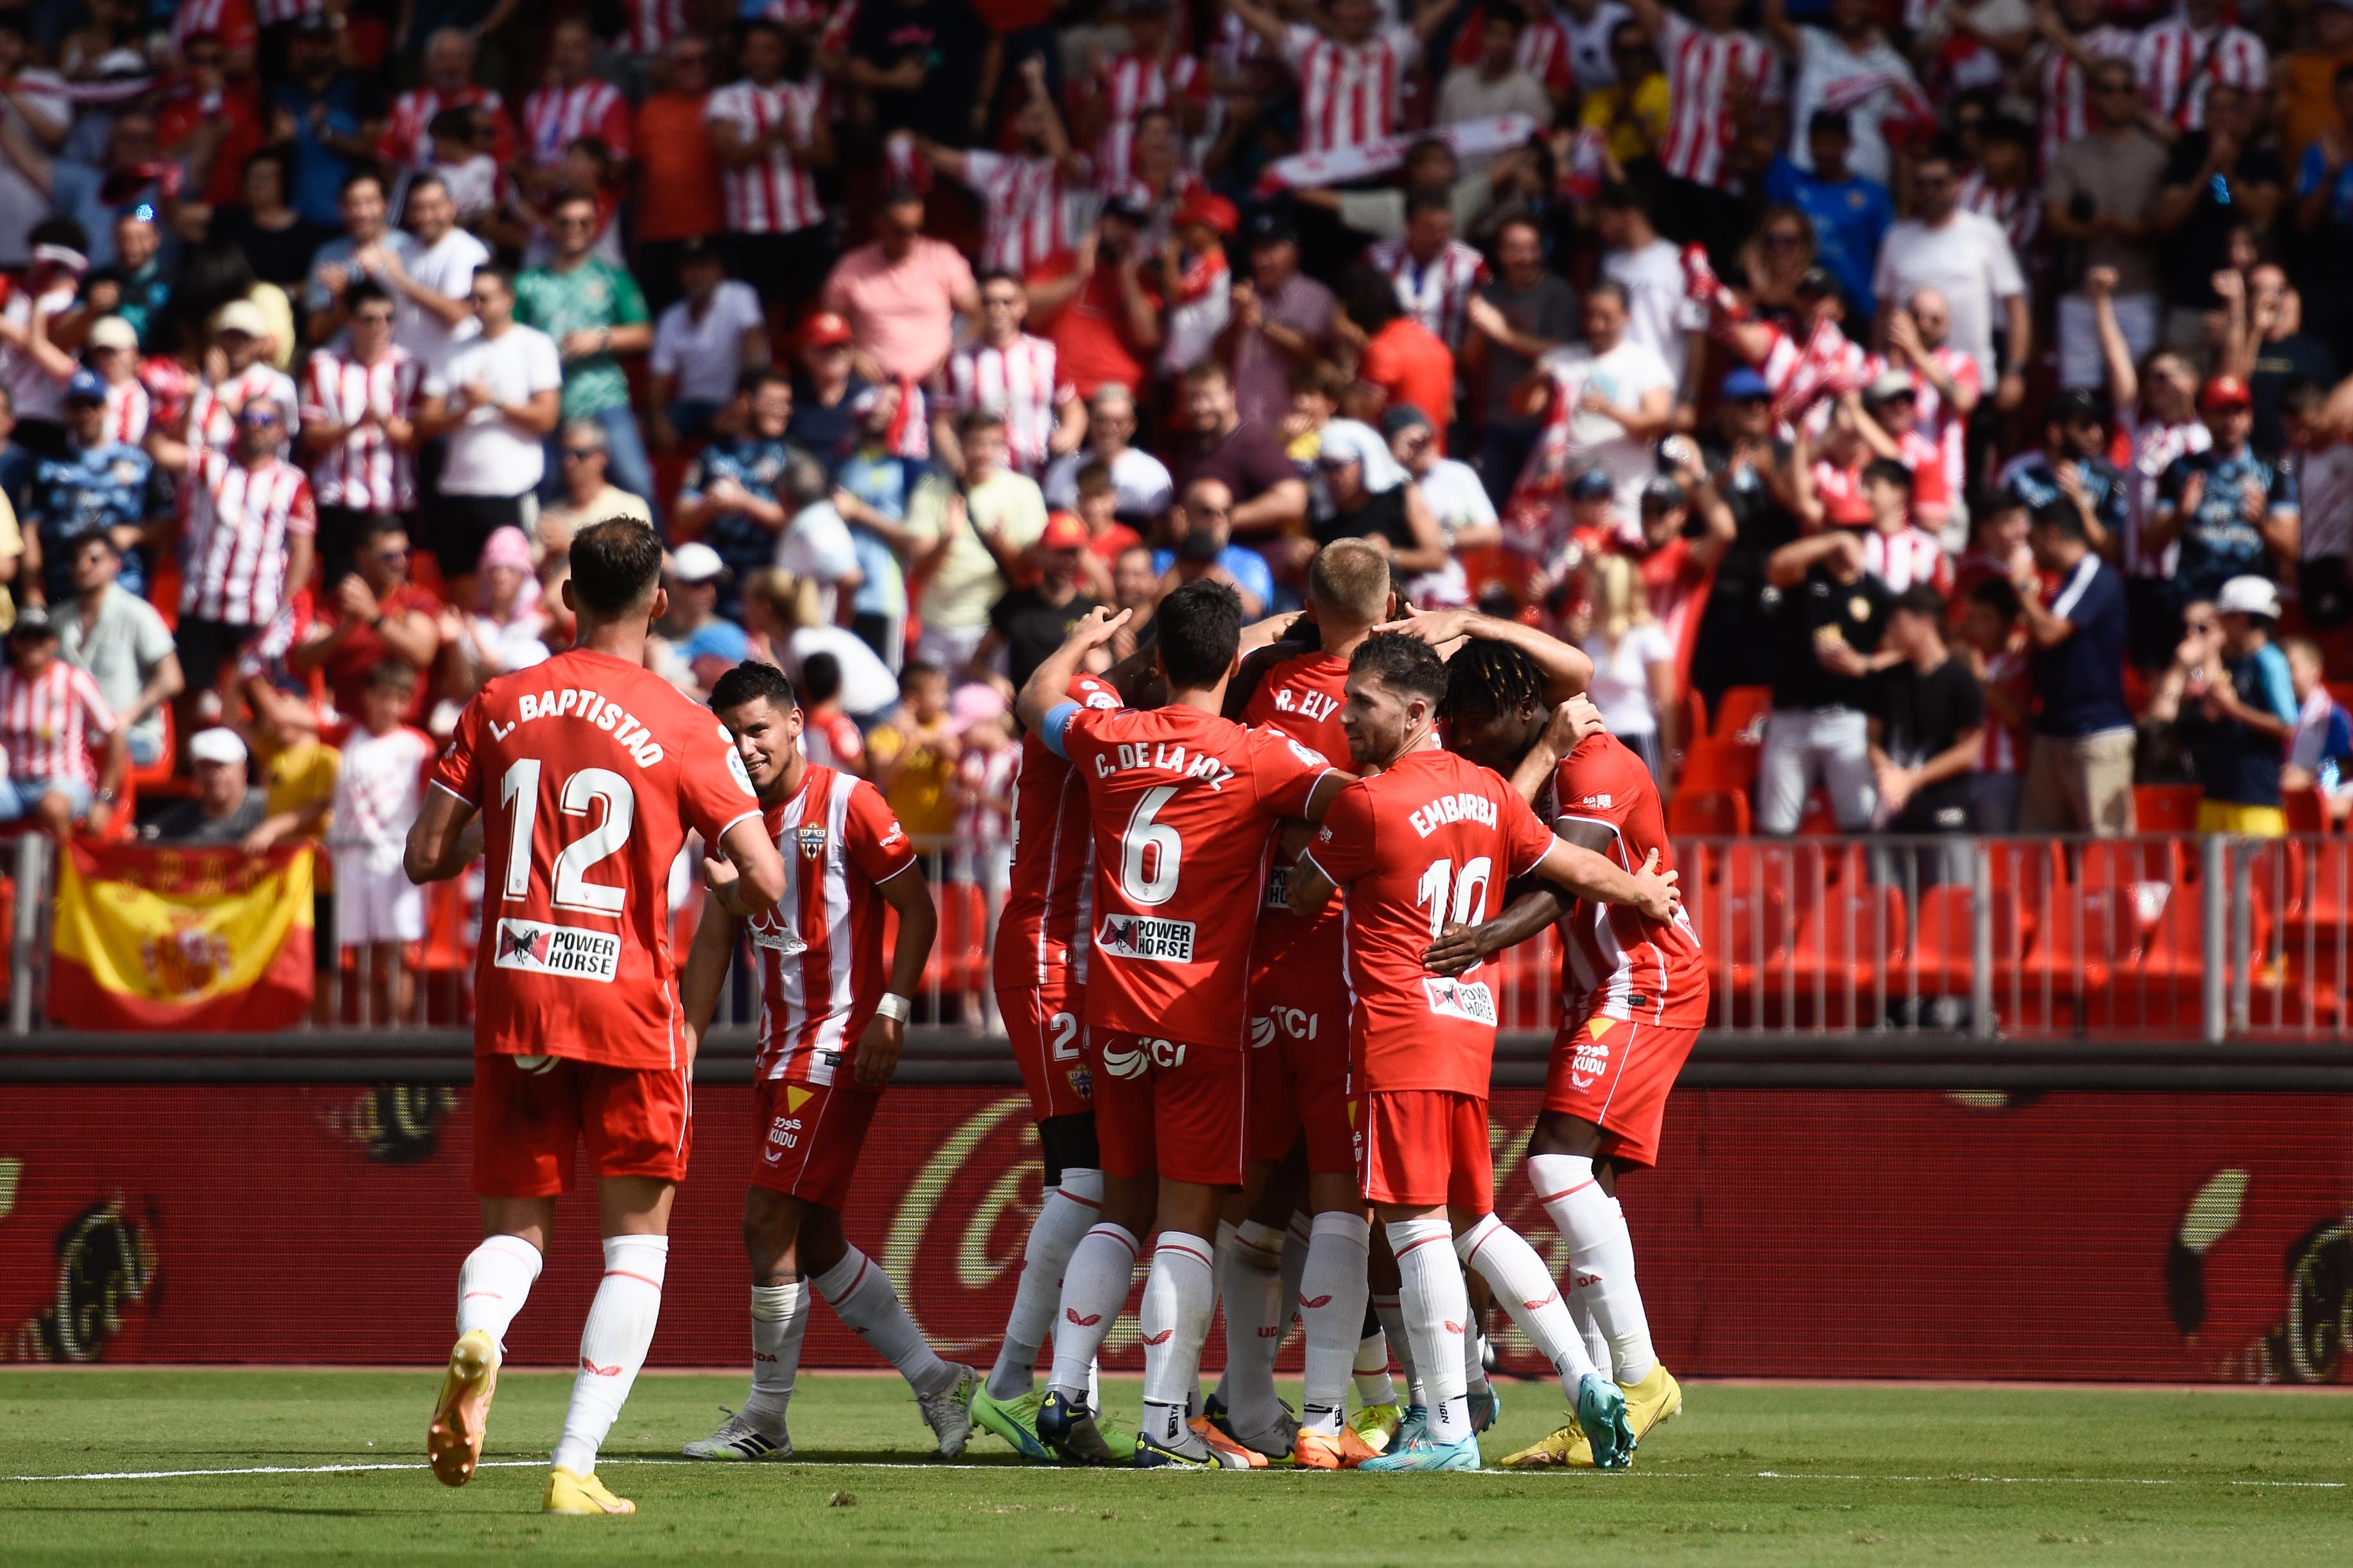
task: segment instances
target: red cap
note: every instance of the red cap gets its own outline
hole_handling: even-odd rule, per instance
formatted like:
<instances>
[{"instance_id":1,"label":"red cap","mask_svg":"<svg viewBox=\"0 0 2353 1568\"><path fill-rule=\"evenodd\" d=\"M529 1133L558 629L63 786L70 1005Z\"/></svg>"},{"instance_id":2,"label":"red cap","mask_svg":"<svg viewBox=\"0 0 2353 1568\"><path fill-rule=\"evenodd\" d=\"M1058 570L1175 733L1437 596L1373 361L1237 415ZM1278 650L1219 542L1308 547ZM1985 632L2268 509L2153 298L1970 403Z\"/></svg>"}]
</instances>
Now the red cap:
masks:
<instances>
[{"instance_id":1,"label":"red cap","mask_svg":"<svg viewBox=\"0 0 2353 1568\"><path fill-rule=\"evenodd\" d=\"M1239 223L1238 210L1230 200L1215 193L1200 191L1189 197L1173 216L1172 221L1180 227L1199 223L1210 226L1222 236L1230 237L1237 229Z\"/></svg>"},{"instance_id":2,"label":"red cap","mask_svg":"<svg viewBox=\"0 0 2353 1568\"><path fill-rule=\"evenodd\" d=\"M838 312L828 310L815 313L805 320L799 331L799 342L802 347L831 347L853 342L853 333L846 319Z\"/></svg>"},{"instance_id":3,"label":"red cap","mask_svg":"<svg viewBox=\"0 0 2353 1568\"><path fill-rule=\"evenodd\" d=\"M2200 392L2200 402L2203 407L2252 407L2252 393L2245 384L2236 377L2225 374L2214 376L2206 381Z\"/></svg>"},{"instance_id":4,"label":"red cap","mask_svg":"<svg viewBox=\"0 0 2353 1568\"><path fill-rule=\"evenodd\" d=\"M1067 510L1056 510L1050 514L1039 542L1042 548L1049 550L1082 549L1090 544L1092 537L1084 522L1074 514Z\"/></svg>"}]
</instances>

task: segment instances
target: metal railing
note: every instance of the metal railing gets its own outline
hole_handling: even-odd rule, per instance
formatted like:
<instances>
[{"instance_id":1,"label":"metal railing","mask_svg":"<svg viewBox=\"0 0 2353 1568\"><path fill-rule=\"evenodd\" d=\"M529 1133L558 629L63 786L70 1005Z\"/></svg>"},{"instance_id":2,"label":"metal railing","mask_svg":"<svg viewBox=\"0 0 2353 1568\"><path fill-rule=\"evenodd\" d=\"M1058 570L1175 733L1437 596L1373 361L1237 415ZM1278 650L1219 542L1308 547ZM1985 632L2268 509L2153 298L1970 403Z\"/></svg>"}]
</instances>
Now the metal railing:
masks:
<instances>
[{"instance_id":1,"label":"metal railing","mask_svg":"<svg viewBox=\"0 0 2353 1568\"><path fill-rule=\"evenodd\" d=\"M2026 1043L2093 1037L2178 1042L2342 1042L2353 1038L2353 836L2311 835L2281 839L2151 836L2125 839L1925 837L1686 838L1676 845L1686 908L1709 964L1712 1032L1770 1042L1910 1033ZM389 973L366 947L322 953L317 999L299 1033L452 1029L470 1023L481 881L480 868L428 892L428 935ZM1000 1036L989 962L1008 877L1004 847L931 842L920 847L942 924L916 1004L915 1022L942 1040ZM14 845L8 1026L17 1036L44 1029L55 847L36 834ZM1560 938L1549 930L1502 957L1492 983L1504 1035L1547 1035L1559 1025ZM750 967L737 963L722 1002L721 1026L751 1027L759 1015ZM682 958L701 892L685 881L672 935Z\"/></svg>"}]
</instances>

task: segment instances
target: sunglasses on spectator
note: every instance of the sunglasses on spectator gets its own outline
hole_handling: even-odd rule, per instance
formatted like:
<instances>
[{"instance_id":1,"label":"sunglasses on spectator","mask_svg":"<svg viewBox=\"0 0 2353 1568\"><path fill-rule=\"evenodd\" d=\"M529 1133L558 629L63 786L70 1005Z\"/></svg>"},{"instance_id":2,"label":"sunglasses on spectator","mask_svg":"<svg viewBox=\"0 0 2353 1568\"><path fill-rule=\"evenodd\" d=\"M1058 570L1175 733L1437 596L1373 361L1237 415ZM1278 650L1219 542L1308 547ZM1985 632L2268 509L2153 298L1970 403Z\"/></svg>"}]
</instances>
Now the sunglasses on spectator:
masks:
<instances>
[{"instance_id":1,"label":"sunglasses on spectator","mask_svg":"<svg viewBox=\"0 0 2353 1568\"><path fill-rule=\"evenodd\" d=\"M586 461L592 458L604 455L606 448L596 447L565 446L561 448L561 457L564 461L575 460Z\"/></svg>"},{"instance_id":2,"label":"sunglasses on spectator","mask_svg":"<svg viewBox=\"0 0 2353 1568\"><path fill-rule=\"evenodd\" d=\"M409 560L412 552L408 547L404 547L382 549L375 552L375 559L387 565L402 563Z\"/></svg>"},{"instance_id":3,"label":"sunglasses on spectator","mask_svg":"<svg viewBox=\"0 0 2353 1568\"><path fill-rule=\"evenodd\" d=\"M239 415L238 424L252 427L272 426L280 423L280 416L274 411L256 411L250 410Z\"/></svg>"}]
</instances>

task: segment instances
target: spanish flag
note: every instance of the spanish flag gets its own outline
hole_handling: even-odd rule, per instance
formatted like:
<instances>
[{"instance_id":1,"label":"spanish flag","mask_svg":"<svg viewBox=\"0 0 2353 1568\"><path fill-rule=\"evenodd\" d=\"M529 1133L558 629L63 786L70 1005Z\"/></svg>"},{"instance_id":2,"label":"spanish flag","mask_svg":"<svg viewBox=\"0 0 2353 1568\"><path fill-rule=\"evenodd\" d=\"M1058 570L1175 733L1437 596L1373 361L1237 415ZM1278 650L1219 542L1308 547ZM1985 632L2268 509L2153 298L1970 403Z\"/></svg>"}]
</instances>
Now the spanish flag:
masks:
<instances>
[{"instance_id":1,"label":"spanish flag","mask_svg":"<svg viewBox=\"0 0 2353 1568\"><path fill-rule=\"evenodd\" d=\"M48 1014L56 1026L95 1031L260 1031L290 1027L303 1018L313 995L313 852L309 846L285 846L255 858L236 848L101 844L76 840L64 847L55 912Z\"/></svg>"}]
</instances>

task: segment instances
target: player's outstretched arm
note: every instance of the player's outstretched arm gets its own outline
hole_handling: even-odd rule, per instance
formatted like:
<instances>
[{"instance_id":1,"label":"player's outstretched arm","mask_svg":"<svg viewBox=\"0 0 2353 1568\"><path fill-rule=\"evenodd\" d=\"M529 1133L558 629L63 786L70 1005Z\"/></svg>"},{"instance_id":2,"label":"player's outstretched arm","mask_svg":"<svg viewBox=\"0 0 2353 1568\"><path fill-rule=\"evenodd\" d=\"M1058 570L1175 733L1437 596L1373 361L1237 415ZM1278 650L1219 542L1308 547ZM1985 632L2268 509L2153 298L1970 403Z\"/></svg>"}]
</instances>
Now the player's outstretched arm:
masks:
<instances>
[{"instance_id":1,"label":"player's outstretched arm","mask_svg":"<svg viewBox=\"0 0 2353 1568\"><path fill-rule=\"evenodd\" d=\"M876 890L898 914L899 923L893 949L888 993L902 1005L916 994L936 935L938 922L934 900L918 863L878 884ZM855 1080L861 1088L879 1089L889 1083L903 1049L905 1020L887 1000L863 1030L851 1065Z\"/></svg>"},{"instance_id":2,"label":"player's outstretched arm","mask_svg":"<svg viewBox=\"0 0 2353 1568\"><path fill-rule=\"evenodd\" d=\"M1553 883L1538 880L1533 888L1519 896L1496 918L1475 925L1448 924L1440 938L1423 953L1425 968L1434 974L1456 975L1535 935L1567 913L1575 900Z\"/></svg>"},{"instance_id":3,"label":"player's outstretched arm","mask_svg":"<svg viewBox=\"0 0 2353 1568\"><path fill-rule=\"evenodd\" d=\"M742 921L726 909L715 879L705 903L680 982L681 1002L684 1017L690 1076L702 1040L711 1025L742 931Z\"/></svg>"},{"instance_id":4,"label":"player's outstretched arm","mask_svg":"<svg viewBox=\"0 0 2353 1568\"><path fill-rule=\"evenodd\" d=\"M1038 667L1017 697L1016 710L1026 731L1042 735L1046 714L1068 700L1068 688L1091 649L1108 643L1113 634L1129 620L1132 611L1096 606L1076 623L1063 643Z\"/></svg>"},{"instance_id":5,"label":"player's outstretched arm","mask_svg":"<svg viewBox=\"0 0 2353 1568\"><path fill-rule=\"evenodd\" d=\"M1548 700L1558 703L1587 691L1592 676L1592 659L1579 649L1529 626L1465 609L1422 610L1408 605L1404 616L1376 629L1403 632L1426 641L1448 657L1465 639L1499 641L1518 647L1534 658L1546 679Z\"/></svg>"},{"instance_id":6,"label":"player's outstretched arm","mask_svg":"<svg viewBox=\"0 0 2353 1568\"><path fill-rule=\"evenodd\" d=\"M782 858L759 814L753 814L736 822L723 835L721 847L738 876L733 890L732 912L749 916L761 916L773 910L786 890L786 870Z\"/></svg>"},{"instance_id":7,"label":"player's outstretched arm","mask_svg":"<svg viewBox=\"0 0 2353 1568\"><path fill-rule=\"evenodd\" d=\"M477 816L476 808L444 787L427 787L417 818L412 826L404 851L404 869L411 881L420 886L457 875L480 850L480 833L468 833Z\"/></svg>"},{"instance_id":8,"label":"player's outstretched arm","mask_svg":"<svg viewBox=\"0 0 2353 1568\"><path fill-rule=\"evenodd\" d=\"M1640 870L1630 873L1593 850L1558 839L1535 868L1535 874L1577 896L1637 908L1649 918L1658 921L1669 920L1681 904L1678 871L1658 872L1659 851L1652 849Z\"/></svg>"}]
</instances>

